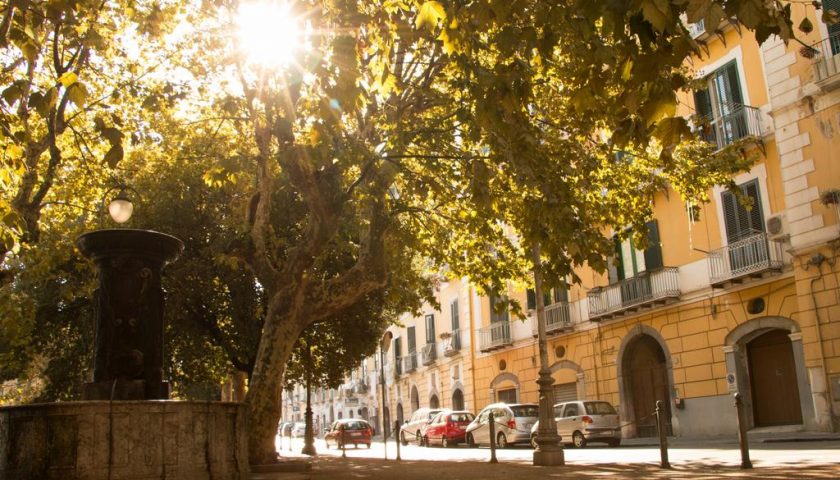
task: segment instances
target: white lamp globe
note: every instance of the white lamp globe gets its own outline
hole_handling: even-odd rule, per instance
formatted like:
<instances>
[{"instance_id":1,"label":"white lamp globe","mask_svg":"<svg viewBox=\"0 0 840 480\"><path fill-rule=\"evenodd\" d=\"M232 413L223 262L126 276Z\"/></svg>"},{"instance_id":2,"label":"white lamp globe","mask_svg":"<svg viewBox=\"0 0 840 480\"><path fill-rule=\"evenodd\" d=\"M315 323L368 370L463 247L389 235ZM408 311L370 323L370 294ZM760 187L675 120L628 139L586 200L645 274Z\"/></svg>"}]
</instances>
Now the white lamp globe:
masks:
<instances>
[{"instance_id":1,"label":"white lamp globe","mask_svg":"<svg viewBox=\"0 0 840 480\"><path fill-rule=\"evenodd\" d=\"M133 212L133 204L126 196L124 191L122 191L108 204L108 210L111 217L116 223L121 224L127 222L130 218Z\"/></svg>"}]
</instances>

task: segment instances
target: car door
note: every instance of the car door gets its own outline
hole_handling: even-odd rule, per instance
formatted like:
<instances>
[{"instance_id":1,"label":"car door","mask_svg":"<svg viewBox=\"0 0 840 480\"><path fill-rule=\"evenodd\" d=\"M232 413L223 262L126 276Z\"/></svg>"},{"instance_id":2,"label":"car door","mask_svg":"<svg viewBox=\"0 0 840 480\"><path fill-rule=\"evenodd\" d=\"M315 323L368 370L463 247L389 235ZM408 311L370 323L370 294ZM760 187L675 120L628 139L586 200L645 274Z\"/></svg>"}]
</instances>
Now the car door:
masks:
<instances>
[{"instance_id":1,"label":"car door","mask_svg":"<svg viewBox=\"0 0 840 480\"><path fill-rule=\"evenodd\" d=\"M577 427L576 419L580 413L580 408L577 402L570 402L565 405L562 418L559 425L561 433L560 434L564 441L567 442L571 441L573 433Z\"/></svg>"},{"instance_id":2,"label":"car door","mask_svg":"<svg viewBox=\"0 0 840 480\"><path fill-rule=\"evenodd\" d=\"M479 424L477 428L471 432L473 436L474 441L478 444L489 444L489 430L488 421L490 409L487 409L482 411L479 417Z\"/></svg>"}]
</instances>

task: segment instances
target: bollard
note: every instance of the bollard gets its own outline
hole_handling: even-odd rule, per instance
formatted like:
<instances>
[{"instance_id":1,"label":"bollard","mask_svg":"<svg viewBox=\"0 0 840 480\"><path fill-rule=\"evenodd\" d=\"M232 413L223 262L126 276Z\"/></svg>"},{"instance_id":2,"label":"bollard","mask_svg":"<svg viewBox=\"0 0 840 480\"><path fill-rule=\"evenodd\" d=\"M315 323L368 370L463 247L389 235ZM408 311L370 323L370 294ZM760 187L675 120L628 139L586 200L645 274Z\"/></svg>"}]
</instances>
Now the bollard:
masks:
<instances>
[{"instance_id":1,"label":"bollard","mask_svg":"<svg viewBox=\"0 0 840 480\"><path fill-rule=\"evenodd\" d=\"M400 426L399 421L395 421L395 427L394 429L395 435L394 435L396 443L396 459L397 461L401 461L400 450L400 441L399 434L396 433L400 431Z\"/></svg>"},{"instance_id":2,"label":"bollard","mask_svg":"<svg viewBox=\"0 0 840 480\"><path fill-rule=\"evenodd\" d=\"M492 411L489 414L489 424L490 444L491 456L490 463L494 464L498 463L496 456L496 449L495 426L495 420Z\"/></svg>"},{"instance_id":3,"label":"bollard","mask_svg":"<svg viewBox=\"0 0 840 480\"><path fill-rule=\"evenodd\" d=\"M749 469L753 468L750 458L745 415L744 414L744 409L743 400L740 393L736 392L734 395L734 403L736 408L738 424L739 443L741 454L741 469Z\"/></svg>"},{"instance_id":4,"label":"bollard","mask_svg":"<svg viewBox=\"0 0 840 480\"><path fill-rule=\"evenodd\" d=\"M346 458L346 441L343 428L342 428L339 433L341 441L342 457L342 458Z\"/></svg>"},{"instance_id":5,"label":"bollard","mask_svg":"<svg viewBox=\"0 0 840 480\"><path fill-rule=\"evenodd\" d=\"M291 451L292 449L292 438L291 429L289 430L288 441L288 450Z\"/></svg>"},{"instance_id":6,"label":"bollard","mask_svg":"<svg viewBox=\"0 0 840 480\"><path fill-rule=\"evenodd\" d=\"M665 469L669 469L671 468L668 457L668 451L667 438L665 434L665 421L661 418L664 413L663 403L661 400L657 400L655 413L656 417L656 423L659 439L661 459L661 468Z\"/></svg>"}]
</instances>

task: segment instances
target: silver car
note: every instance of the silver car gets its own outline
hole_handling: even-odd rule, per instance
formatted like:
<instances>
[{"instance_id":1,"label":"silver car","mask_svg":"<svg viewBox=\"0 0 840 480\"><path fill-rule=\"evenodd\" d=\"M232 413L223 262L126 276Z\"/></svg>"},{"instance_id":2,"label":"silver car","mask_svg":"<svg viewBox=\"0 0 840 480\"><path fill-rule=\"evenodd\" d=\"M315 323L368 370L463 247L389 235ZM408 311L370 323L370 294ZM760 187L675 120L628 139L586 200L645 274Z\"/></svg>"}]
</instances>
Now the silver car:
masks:
<instances>
[{"instance_id":1,"label":"silver car","mask_svg":"<svg viewBox=\"0 0 840 480\"><path fill-rule=\"evenodd\" d=\"M562 442L581 448L590 442L601 442L606 443L611 447L619 447L621 440L621 428L618 415L614 407L606 401L588 401L584 400L559 403L555 405L554 412L558 435L560 435ZM535 422L531 432L531 444L536 448L535 440L539 426L539 422Z\"/></svg>"},{"instance_id":2,"label":"silver car","mask_svg":"<svg viewBox=\"0 0 840 480\"><path fill-rule=\"evenodd\" d=\"M490 439L489 414L493 413L495 426L496 444L498 448L504 448L509 445L529 443L531 429L538 418L538 404L513 404L497 403L486 406L466 428L466 441L469 446L489 445Z\"/></svg>"},{"instance_id":3,"label":"silver car","mask_svg":"<svg viewBox=\"0 0 840 480\"><path fill-rule=\"evenodd\" d=\"M439 408L418 408L412 415L408 422L401 426L400 431L400 439L403 445L406 445L410 442L415 442L422 447L423 439L422 430L435 416L443 410Z\"/></svg>"}]
</instances>

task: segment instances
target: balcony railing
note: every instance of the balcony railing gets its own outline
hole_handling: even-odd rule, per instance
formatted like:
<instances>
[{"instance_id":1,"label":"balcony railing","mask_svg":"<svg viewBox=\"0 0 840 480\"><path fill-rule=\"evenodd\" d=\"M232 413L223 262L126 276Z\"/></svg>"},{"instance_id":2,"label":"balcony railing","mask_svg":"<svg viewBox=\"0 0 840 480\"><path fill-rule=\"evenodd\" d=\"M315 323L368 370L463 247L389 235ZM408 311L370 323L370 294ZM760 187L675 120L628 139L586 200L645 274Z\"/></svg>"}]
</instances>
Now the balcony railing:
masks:
<instances>
[{"instance_id":1,"label":"balcony railing","mask_svg":"<svg viewBox=\"0 0 840 480\"><path fill-rule=\"evenodd\" d=\"M568 302L558 302L551 305L545 306L546 333L550 334L573 329L570 306ZM535 337L538 331L538 326L536 314L535 313L532 323L532 332Z\"/></svg>"},{"instance_id":2,"label":"balcony railing","mask_svg":"<svg viewBox=\"0 0 840 480\"><path fill-rule=\"evenodd\" d=\"M707 117L705 123L699 127L700 138L715 145L720 149L740 139L750 136L761 137L762 133L761 119L759 109L754 107L738 104L730 104L725 107L726 114Z\"/></svg>"},{"instance_id":3,"label":"balcony railing","mask_svg":"<svg viewBox=\"0 0 840 480\"><path fill-rule=\"evenodd\" d=\"M432 342L434 343L429 343L423 346L421 350L422 364L425 366L430 365L435 362L437 357L436 352L436 343Z\"/></svg>"},{"instance_id":4,"label":"balcony railing","mask_svg":"<svg viewBox=\"0 0 840 480\"><path fill-rule=\"evenodd\" d=\"M444 356L450 357L451 356L457 355L461 347L460 330L456 329L451 332L451 336L447 338L443 341L443 348Z\"/></svg>"},{"instance_id":5,"label":"balcony railing","mask_svg":"<svg viewBox=\"0 0 840 480\"><path fill-rule=\"evenodd\" d=\"M737 283L749 277L761 277L767 274L780 271L783 266L782 245L778 242L769 240L766 233L757 233L709 253L710 284L714 287L723 286L728 283Z\"/></svg>"},{"instance_id":6,"label":"balcony railing","mask_svg":"<svg viewBox=\"0 0 840 480\"><path fill-rule=\"evenodd\" d=\"M809 56L813 56L814 78L818 86L826 90L831 90L840 86L840 49L840 33L835 33L828 38L811 46L810 49L804 47L801 52L807 52Z\"/></svg>"},{"instance_id":7,"label":"balcony railing","mask_svg":"<svg viewBox=\"0 0 840 480\"><path fill-rule=\"evenodd\" d=\"M674 267L666 267L654 272L644 272L637 276L617 282L606 287L601 287L591 290L588 295L590 320L597 321L630 313L638 310L678 299L680 295L678 276L678 269Z\"/></svg>"},{"instance_id":8,"label":"balcony railing","mask_svg":"<svg viewBox=\"0 0 840 480\"><path fill-rule=\"evenodd\" d=\"M510 322L496 322L491 324L491 326L483 328L479 330L480 346L480 351L485 352L504 347L512 344L510 332Z\"/></svg>"},{"instance_id":9,"label":"balcony railing","mask_svg":"<svg viewBox=\"0 0 840 480\"><path fill-rule=\"evenodd\" d=\"M417 351L412 351L407 354L407 356L403 358L404 362L404 366L403 373L407 374L417 369Z\"/></svg>"},{"instance_id":10,"label":"balcony railing","mask_svg":"<svg viewBox=\"0 0 840 480\"><path fill-rule=\"evenodd\" d=\"M703 18L699 21L694 23L687 24L687 28L692 38L698 38L706 33L705 27Z\"/></svg>"}]
</instances>

